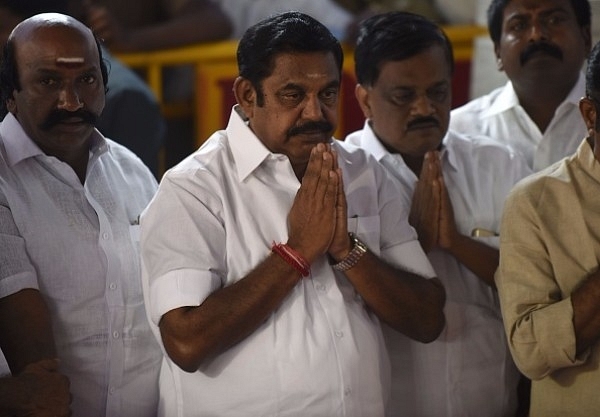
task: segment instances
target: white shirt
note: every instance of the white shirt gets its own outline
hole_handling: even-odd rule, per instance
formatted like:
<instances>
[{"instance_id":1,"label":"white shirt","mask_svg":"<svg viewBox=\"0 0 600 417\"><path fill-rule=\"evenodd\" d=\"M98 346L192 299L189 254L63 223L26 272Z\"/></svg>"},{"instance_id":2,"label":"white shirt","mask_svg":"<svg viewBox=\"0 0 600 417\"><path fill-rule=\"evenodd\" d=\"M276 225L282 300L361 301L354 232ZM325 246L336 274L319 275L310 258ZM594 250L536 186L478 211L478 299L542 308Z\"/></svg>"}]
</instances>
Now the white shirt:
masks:
<instances>
[{"instance_id":1,"label":"white shirt","mask_svg":"<svg viewBox=\"0 0 600 417\"><path fill-rule=\"evenodd\" d=\"M342 273L335 272L323 255L311 265L311 275L301 281L266 322L245 339L206 364L195 373L184 372L166 356L160 379L161 398L160 416L175 416L382 416L389 387L389 366L378 320ZM156 335L160 339L157 323L165 312L183 306L198 306L212 293L239 280L269 255L272 242L286 242L288 238L287 217L300 184L286 155L271 153L253 133L237 112L233 110L227 129L216 133L197 151L165 175L155 197L142 217L142 256L145 298ZM386 180L386 171L362 150L333 141L343 173L348 205L348 229L358 235L372 251L416 271L433 277L433 272L407 220L407 209L394 182Z\"/></svg>"},{"instance_id":2,"label":"white shirt","mask_svg":"<svg viewBox=\"0 0 600 417\"><path fill-rule=\"evenodd\" d=\"M526 157L529 167L536 171L546 167L559 160L574 153L582 139L587 135L586 127L579 111L579 99L585 95L585 80L583 74L580 74L578 81L564 101L557 107L554 117L543 134L522 107L510 81L503 87L494 90L488 94L473 100L451 112L450 129L463 133L473 135L484 135L501 142L509 145L520 152Z\"/></svg>"},{"instance_id":3,"label":"white shirt","mask_svg":"<svg viewBox=\"0 0 600 417\"><path fill-rule=\"evenodd\" d=\"M0 123L0 265L0 298L12 294L24 288L39 288L49 307L61 370L69 377L73 396L72 409L74 416L96 417L115 416L152 416L156 415L158 370L161 354L160 349L153 337L145 314L140 277L138 226L136 220L156 190L156 182L150 172L133 153L95 132L84 186L69 166L56 158L45 155L26 134L11 113Z\"/></svg>"},{"instance_id":4,"label":"white shirt","mask_svg":"<svg viewBox=\"0 0 600 417\"><path fill-rule=\"evenodd\" d=\"M518 373L510 355L502 322L497 293L453 257L438 249L429 253L428 257L446 289L446 327L437 340L429 344L418 344L391 330L384 332L392 363L392 396L388 416L435 417L477 416L500 417L513 415L516 407L516 389ZM505 198L514 183L530 172L521 155L487 138L481 137L466 138L451 131L444 138L441 156L444 181L452 202L456 223L460 233L468 235L477 227L497 232ZM412 194L418 179L398 154L392 154L385 149L367 122L363 130L351 133L345 141L359 146L373 154ZM487 238L483 241L497 248L498 238Z\"/></svg>"},{"instance_id":5,"label":"white shirt","mask_svg":"<svg viewBox=\"0 0 600 417\"><path fill-rule=\"evenodd\" d=\"M305 13L320 21L324 25L339 39L343 39L348 25L352 22L353 18L351 13L339 5L333 0L219 0L221 7L231 20L234 28L232 37L238 39L242 37L245 32L249 27L270 16L279 12L295 10Z\"/></svg>"}]
</instances>

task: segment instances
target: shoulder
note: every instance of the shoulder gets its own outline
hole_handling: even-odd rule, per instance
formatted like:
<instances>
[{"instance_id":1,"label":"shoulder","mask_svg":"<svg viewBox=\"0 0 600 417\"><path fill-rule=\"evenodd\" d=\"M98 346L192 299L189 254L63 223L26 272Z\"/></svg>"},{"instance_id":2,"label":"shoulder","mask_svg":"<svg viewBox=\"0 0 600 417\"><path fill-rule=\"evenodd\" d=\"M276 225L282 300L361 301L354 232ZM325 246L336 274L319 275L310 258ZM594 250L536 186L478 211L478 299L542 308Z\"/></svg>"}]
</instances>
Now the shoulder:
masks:
<instances>
[{"instance_id":1,"label":"shoulder","mask_svg":"<svg viewBox=\"0 0 600 417\"><path fill-rule=\"evenodd\" d=\"M495 101L500 94L506 87L500 87L495 89L489 93L479 97L473 99L463 105L456 108L451 111L451 125L455 118L458 119L471 115L476 116L481 112L489 108Z\"/></svg>"},{"instance_id":2,"label":"shoulder","mask_svg":"<svg viewBox=\"0 0 600 417\"><path fill-rule=\"evenodd\" d=\"M564 199L558 196L564 196L575 192L574 185L572 179L571 172L574 161L574 156L562 159L542 170L532 174L519 181L513 188L510 193L507 202L507 206L527 204L535 207L544 206L550 201L554 204L559 202Z\"/></svg>"},{"instance_id":3,"label":"shoulder","mask_svg":"<svg viewBox=\"0 0 600 417\"><path fill-rule=\"evenodd\" d=\"M446 146L450 147L461 155L476 156L487 157L491 158L490 163L494 163L495 158L506 159L513 159L521 157L521 154L509 145L497 141L487 136L478 134L471 134L459 132L453 129L450 129L445 139Z\"/></svg>"}]
</instances>

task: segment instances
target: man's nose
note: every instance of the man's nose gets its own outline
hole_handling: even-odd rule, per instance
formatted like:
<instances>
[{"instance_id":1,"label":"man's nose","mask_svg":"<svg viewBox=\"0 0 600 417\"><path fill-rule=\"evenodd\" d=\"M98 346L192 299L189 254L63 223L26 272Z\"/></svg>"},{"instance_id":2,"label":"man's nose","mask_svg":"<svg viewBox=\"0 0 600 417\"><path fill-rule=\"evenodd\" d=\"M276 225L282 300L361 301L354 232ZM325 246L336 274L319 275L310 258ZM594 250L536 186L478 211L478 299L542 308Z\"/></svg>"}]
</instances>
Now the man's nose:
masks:
<instances>
[{"instance_id":1,"label":"man's nose","mask_svg":"<svg viewBox=\"0 0 600 417\"><path fill-rule=\"evenodd\" d=\"M79 94L77 90L71 86L65 86L60 92L58 105L59 109L67 110L72 112L83 108L83 103L80 99Z\"/></svg>"},{"instance_id":2,"label":"man's nose","mask_svg":"<svg viewBox=\"0 0 600 417\"><path fill-rule=\"evenodd\" d=\"M416 96L412 104L411 109L412 114L416 115L420 115L424 116L433 114L435 112L435 108L432 103L432 100L425 94L421 94Z\"/></svg>"},{"instance_id":3,"label":"man's nose","mask_svg":"<svg viewBox=\"0 0 600 417\"><path fill-rule=\"evenodd\" d=\"M306 97L305 103L303 109L303 118L311 120L321 120L323 117L323 111L322 104L318 97L310 95Z\"/></svg>"},{"instance_id":4,"label":"man's nose","mask_svg":"<svg viewBox=\"0 0 600 417\"><path fill-rule=\"evenodd\" d=\"M546 23L542 21L536 21L531 25L530 32L530 41L536 42L548 39L548 28Z\"/></svg>"}]
</instances>

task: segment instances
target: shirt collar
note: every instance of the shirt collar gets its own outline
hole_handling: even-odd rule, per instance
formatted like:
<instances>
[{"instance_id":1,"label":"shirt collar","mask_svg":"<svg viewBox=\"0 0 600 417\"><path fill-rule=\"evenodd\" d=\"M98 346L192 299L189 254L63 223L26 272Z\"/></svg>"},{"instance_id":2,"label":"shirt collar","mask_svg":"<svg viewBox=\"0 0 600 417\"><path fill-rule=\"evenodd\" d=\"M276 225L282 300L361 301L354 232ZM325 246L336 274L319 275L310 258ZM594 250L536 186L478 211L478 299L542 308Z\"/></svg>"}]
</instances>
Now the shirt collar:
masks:
<instances>
[{"instance_id":1,"label":"shirt collar","mask_svg":"<svg viewBox=\"0 0 600 417\"><path fill-rule=\"evenodd\" d=\"M270 154L270 152L248 126L246 118L239 105L235 105L232 110L226 130L230 147L240 181L244 181L246 177L252 173Z\"/></svg>"},{"instance_id":2,"label":"shirt collar","mask_svg":"<svg viewBox=\"0 0 600 417\"><path fill-rule=\"evenodd\" d=\"M578 158L581 164L585 171L589 173L592 177L599 181L600 178L600 164L598 160L596 160L592 147L588 142L586 137L579 146L576 152Z\"/></svg>"},{"instance_id":3,"label":"shirt collar","mask_svg":"<svg viewBox=\"0 0 600 417\"><path fill-rule=\"evenodd\" d=\"M390 152L382 145L380 141L376 136L370 125L369 120L366 120L364 126L361 137L360 143L360 147L364 149L373 155L377 161L381 161L385 156L390 155Z\"/></svg>"},{"instance_id":4,"label":"shirt collar","mask_svg":"<svg viewBox=\"0 0 600 417\"><path fill-rule=\"evenodd\" d=\"M496 115L515 107L520 106L519 101L511 81L508 81L502 89L497 97L493 102L490 107L482 112L482 117L488 117ZM585 90L585 79L583 73L580 72L576 83L565 99L559 107L567 103L577 106L582 96L582 94Z\"/></svg>"},{"instance_id":5,"label":"shirt collar","mask_svg":"<svg viewBox=\"0 0 600 417\"><path fill-rule=\"evenodd\" d=\"M7 161L11 167L23 160L33 157L45 155L36 143L29 137L13 114L9 112L0 124L0 134L6 150ZM91 139L90 155L99 155L107 151L108 147L105 138L94 128Z\"/></svg>"}]
</instances>

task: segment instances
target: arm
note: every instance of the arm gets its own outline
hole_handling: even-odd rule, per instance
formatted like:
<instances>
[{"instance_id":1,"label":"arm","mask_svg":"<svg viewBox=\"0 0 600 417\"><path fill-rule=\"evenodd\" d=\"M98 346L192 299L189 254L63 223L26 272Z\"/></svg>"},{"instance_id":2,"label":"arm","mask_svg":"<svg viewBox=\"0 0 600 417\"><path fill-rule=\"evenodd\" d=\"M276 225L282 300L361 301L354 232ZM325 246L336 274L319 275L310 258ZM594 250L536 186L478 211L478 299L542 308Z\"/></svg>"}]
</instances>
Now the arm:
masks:
<instances>
[{"instance_id":1,"label":"arm","mask_svg":"<svg viewBox=\"0 0 600 417\"><path fill-rule=\"evenodd\" d=\"M437 247L444 250L454 257L488 285L495 287L494 274L497 268L499 259L499 251L494 248L460 233L457 228L451 201L444 182L443 174L438 152L429 152L425 155L421 174L413 198L410 217L410 222L417 231L422 246L427 253Z\"/></svg>"},{"instance_id":2,"label":"arm","mask_svg":"<svg viewBox=\"0 0 600 417\"><path fill-rule=\"evenodd\" d=\"M597 270L588 276L583 282L571 295L571 300L573 307L573 323L575 331L576 343L576 351L579 356L594 344L598 342L600 338L600 303L597 301L600 300L600 270Z\"/></svg>"},{"instance_id":3,"label":"arm","mask_svg":"<svg viewBox=\"0 0 600 417\"><path fill-rule=\"evenodd\" d=\"M271 254L249 274L231 285L214 291L198 307L184 307L172 310L162 316L159 326L164 346L171 359L184 370L192 372L198 369L205 360L220 353L249 335L277 308L301 278L299 273L277 255ZM290 231L288 244L302 255L310 263L326 252L334 231L334 224L337 176L332 174L333 159L328 147L321 144L314 148L302 183L288 217Z\"/></svg>"},{"instance_id":4,"label":"arm","mask_svg":"<svg viewBox=\"0 0 600 417\"><path fill-rule=\"evenodd\" d=\"M58 365L56 355L48 310L39 292L33 289L25 289L0 300L0 345L14 376L0 379L0 410L13 415L56 416L69 416L70 395L68 379L57 371Z\"/></svg>"},{"instance_id":5,"label":"arm","mask_svg":"<svg viewBox=\"0 0 600 417\"><path fill-rule=\"evenodd\" d=\"M495 289L494 275L499 263L499 251L496 249L470 237L460 234L456 227L454 214L451 202L442 175L440 179L441 199L439 225L440 230L438 243L440 247L457 259L459 262L465 266L484 282Z\"/></svg>"},{"instance_id":6,"label":"arm","mask_svg":"<svg viewBox=\"0 0 600 417\"><path fill-rule=\"evenodd\" d=\"M70 416L69 403L70 403L69 384L68 378L58 372L58 360L46 359L26 366L22 373L15 377L0 378L0 415L23 416L55 417Z\"/></svg>"},{"instance_id":7,"label":"arm","mask_svg":"<svg viewBox=\"0 0 600 417\"><path fill-rule=\"evenodd\" d=\"M177 47L196 43L213 41L228 38L232 30L231 23L218 4L210 0L189 0L174 13L168 21L130 30L126 29L106 7L93 5L88 1L86 17L87 22L97 36L104 40L112 52L146 51Z\"/></svg>"},{"instance_id":8,"label":"arm","mask_svg":"<svg viewBox=\"0 0 600 417\"><path fill-rule=\"evenodd\" d=\"M0 346L13 374L16 375L23 371L28 364L44 359L56 358L56 354L48 309L38 290L30 289L25 289L0 299Z\"/></svg>"},{"instance_id":9,"label":"arm","mask_svg":"<svg viewBox=\"0 0 600 417\"><path fill-rule=\"evenodd\" d=\"M597 265L594 237L589 234L586 221L573 195L561 194L559 200L547 184L550 180L538 177L536 181L522 183L513 190L506 202L501 225L500 244L500 261L496 279L506 333L513 358L522 373L532 379L541 379L558 370L583 365L590 354L585 348L595 337L593 313L595 306L582 315L585 310L581 297L594 297ZM559 207L541 209L552 199ZM559 214L560 222L553 221ZM544 200L539 197L543 192Z\"/></svg>"},{"instance_id":10,"label":"arm","mask_svg":"<svg viewBox=\"0 0 600 417\"><path fill-rule=\"evenodd\" d=\"M437 338L444 326L445 321L443 310L445 299L445 290L437 278L429 279L398 269L386 263L368 250L360 259L356 265L345 272L346 276L369 307L381 320L407 336L422 342L429 342ZM341 172L338 168L339 182L337 204L336 229L334 238L328 252L331 257L338 262L345 258L352 248L347 230L347 208Z\"/></svg>"}]
</instances>

